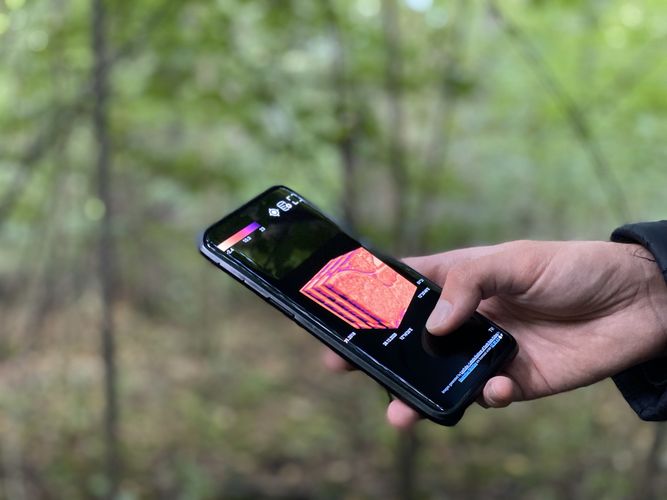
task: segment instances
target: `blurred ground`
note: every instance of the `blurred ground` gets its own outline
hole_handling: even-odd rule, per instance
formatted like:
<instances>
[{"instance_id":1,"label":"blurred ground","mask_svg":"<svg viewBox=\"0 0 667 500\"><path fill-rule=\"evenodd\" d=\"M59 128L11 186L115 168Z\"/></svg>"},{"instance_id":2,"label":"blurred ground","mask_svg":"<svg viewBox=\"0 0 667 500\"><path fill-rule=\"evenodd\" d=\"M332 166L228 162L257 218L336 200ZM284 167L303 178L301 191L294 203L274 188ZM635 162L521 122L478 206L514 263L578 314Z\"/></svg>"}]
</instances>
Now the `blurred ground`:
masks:
<instances>
[{"instance_id":1,"label":"blurred ground","mask_svg":"<svg viewBox=\"0 0 667 500\"><path fill-rule=\"evenodd\" d=\"M239 289L240 298L231 306L221 307L224 320L211 325L207 335L194 331L184 336L183 330L138 316L125 306L121 309L118 335L123 438L127 469L123 487L129 498L391 498L395 489L396 466L391 452L397 437L382 420L387 395L360 373L333 376L319 365L319 344L304 331ZM458 427L447 429L423 422L419 427L418 498L629 498L653 437L653 424L639 422L609 381L597 386L542 401L516 404L505 410L485 410L473 406ZM4 363L0 372L0 427L3 437L2 462L7 497L21 498L82 498L104 491L104 477L100 475L101 366L97 360L97 338L84 333L91 318L79 317L80 329L73 330L64 316L50 317L49 340L38 349L22 353ZM243 304L243 313L231 312Z\"/></svg>"}]
</instances>

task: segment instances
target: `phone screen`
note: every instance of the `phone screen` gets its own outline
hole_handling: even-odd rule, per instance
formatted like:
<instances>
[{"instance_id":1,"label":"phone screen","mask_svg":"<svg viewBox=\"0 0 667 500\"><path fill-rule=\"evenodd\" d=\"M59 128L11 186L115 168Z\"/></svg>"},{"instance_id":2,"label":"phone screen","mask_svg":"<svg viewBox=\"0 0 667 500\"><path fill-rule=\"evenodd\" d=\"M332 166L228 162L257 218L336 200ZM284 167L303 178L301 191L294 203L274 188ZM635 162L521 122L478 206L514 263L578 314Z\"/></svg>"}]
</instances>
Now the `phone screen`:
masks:
<instances>
[{"instance_id":1,"label":"phone screen","mask_svg":"<svg viewBox=\"0 0 667 500\"><path fill-rule=\"evenodd\" d=\"M303 313L315 318L356 354L406 383L423 399L440 409L450 409L487 379L501 356L507 357L506 349L514 342L507 333L476 313L460 330L443 337L435 337L426 332L425 324L439 297L441 287L391 258L380 258L346 233L296 193L282 186L269 191L210 228L205 235L206 244L240 267L249 270L285 297Z\"/></svg>"}]
</instances>

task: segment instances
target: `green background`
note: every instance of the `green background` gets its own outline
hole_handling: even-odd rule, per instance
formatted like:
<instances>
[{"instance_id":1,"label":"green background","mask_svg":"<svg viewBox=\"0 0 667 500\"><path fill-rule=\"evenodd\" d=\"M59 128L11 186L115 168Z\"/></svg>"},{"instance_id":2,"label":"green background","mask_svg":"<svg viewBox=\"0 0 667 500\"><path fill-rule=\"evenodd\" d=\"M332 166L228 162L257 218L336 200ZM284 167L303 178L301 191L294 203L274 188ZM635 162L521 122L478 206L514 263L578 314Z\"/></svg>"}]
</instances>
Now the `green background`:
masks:
<instances>
[{"instance_id":1,"label":"green background","mask_svg":"<svg viewBox=\"0 0 667 500\"><path fill-rule=\"evenodd\" d=\"M609 381L574 392L497 411L473 407L455 429L422 423L413 434L400 435L384 423L385 394L362 374L333 375L321 366L319 345L306 333L206 263L195 250L196 232L271 184L290 185L381 248L401 256L514 239L607 239L612 229L625 222L666 218L667 4L661 1L481 0L153 0L108 2L95 28L91 15L98 0L0 0L0 496L10 499L149 498L182 499L329 498L530 499L647 498L667 489L667 456L658 425L640 422ZM106 393L100 327L105 311L111 313L115 374ZM106 24L106 54L95 49L93 38ZM108 431L108 394L117 394L117 412ZM105 133L92 125L96 109L108 127ZM109 178L100 180L100 156L108 164ZM107 101L94 82L107 82Z\"/></svg>"}]
</instances>

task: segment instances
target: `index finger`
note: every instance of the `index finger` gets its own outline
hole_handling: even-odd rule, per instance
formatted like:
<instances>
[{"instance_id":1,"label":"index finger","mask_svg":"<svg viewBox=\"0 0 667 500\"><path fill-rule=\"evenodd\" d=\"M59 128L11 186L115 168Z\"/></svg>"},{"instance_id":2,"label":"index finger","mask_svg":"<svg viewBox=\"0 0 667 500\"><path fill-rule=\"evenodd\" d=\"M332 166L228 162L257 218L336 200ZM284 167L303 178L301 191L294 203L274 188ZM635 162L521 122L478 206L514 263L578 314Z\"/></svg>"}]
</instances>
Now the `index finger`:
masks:
<instances>
[{"instance_id":1,"label":"index finger","mask_svg":"<svg viewBox=\"0 0 667 500\"><path fill-rule=\"evenodd\" d=\"M426 256L407 257L402 259L403 262L440 286L444 285L448 271L453 267L461 263L466 262L484 256L499 252L501 248L500 244L491 246L482 246L459 249Z\"/></svg>"},{"instance_id":2,"label":"index finger","mask_svg":"<svg viewBox=\"0 0 667 500\"><path fill-rule=\"evenodd\" d=\"M395 398L388 406L386 416L388 422L394 427L398 429L408 429L414 426L422 417L412 408L402 401Z\"/></svg>"},{"instance_id":3,"label":"index finger","mask_svg":"<svg viewBox=\"0 0 667 500\"><path fill-rule=\"evenodd\" d=\"M326 367L332 371L337 372L351 371L356 369L354 366L344 359L339 355L329 348L325 347L322 353L322 359L323 363Z\"/></svg>"}]
</instances>

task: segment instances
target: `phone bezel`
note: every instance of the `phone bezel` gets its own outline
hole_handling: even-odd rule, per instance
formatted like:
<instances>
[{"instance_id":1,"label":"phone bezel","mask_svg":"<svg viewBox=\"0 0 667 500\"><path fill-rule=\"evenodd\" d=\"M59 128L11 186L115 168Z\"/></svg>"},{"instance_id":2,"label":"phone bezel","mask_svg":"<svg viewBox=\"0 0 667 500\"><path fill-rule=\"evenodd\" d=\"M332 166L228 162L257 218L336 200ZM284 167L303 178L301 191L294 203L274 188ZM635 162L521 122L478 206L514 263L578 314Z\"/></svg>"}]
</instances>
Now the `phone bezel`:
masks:
<instances>
[{"instance_id":1,"label":"phone bezel","mask_svg":"<svg viewBox=\"0 0 667 500\"><path fill-rule=\"evenodd\" d=\"M319 215L335 224L344 232L349 235L348 231L319 210L316 205L290 188L283 185L276 185L267 189L211 225L199 234L198 245L200 253L208 260L252 291L263 300L280 311L343 358L367 374L391 393L412 407L423 416L442 425L453 426L460 420L466 409L475 399L483 388L483 384L471 387L451 409L444 408L433 401L392 371L382 365L371 362L370 357L358 354L353 347L344 343L337 333L318 320L316 316L302 308L282 292L266 281L251 269L239 262L230 258L214 246L207 237L210 230L222 222L237 215L250 205L277 189L285 189L304 199ZM499 356L490 368L490 372L496 373L513 358L517 351L516 341L510 334L487 318L475 312L504 334L505 353ZM393 265L405 269L412 269L399 260L370 248L369 250ZM440 293L440 287L433 283L436 292Z\"/></svg>"}]
</instances>

